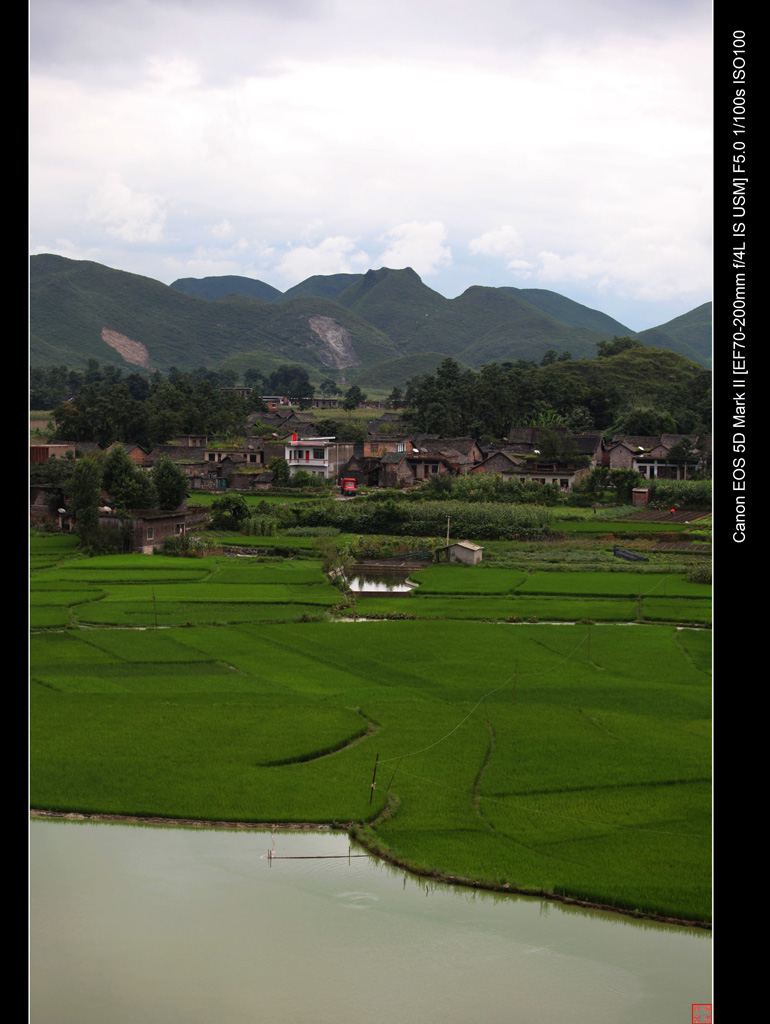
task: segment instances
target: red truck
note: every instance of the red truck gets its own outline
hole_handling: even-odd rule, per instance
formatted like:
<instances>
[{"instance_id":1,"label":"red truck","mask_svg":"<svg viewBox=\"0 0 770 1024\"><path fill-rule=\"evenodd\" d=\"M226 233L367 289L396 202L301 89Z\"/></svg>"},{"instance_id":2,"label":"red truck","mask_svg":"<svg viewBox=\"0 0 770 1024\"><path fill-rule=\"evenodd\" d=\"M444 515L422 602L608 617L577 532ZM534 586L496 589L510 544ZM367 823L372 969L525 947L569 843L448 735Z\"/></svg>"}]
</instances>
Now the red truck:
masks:
<instances>
[{"instance_id":1,"label":"red truck","mask_svg":"<svg viewBox=\"0 0 770 1024\"><path fill-rule=\"evenodd\" d=\"M357 492L356 480L353 478L341 478L341 492L343 496L355 496Z\"/></svg>"}]
</instances>

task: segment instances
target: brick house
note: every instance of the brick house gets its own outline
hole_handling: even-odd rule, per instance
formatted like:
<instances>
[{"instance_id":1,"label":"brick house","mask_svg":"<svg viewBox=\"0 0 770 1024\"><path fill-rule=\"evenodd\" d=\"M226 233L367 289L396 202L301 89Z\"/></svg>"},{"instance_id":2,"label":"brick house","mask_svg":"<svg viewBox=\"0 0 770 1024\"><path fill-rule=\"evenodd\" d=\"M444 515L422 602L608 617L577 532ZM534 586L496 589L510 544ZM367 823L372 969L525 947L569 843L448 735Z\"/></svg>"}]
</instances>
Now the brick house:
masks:
<instances>
[{"instance_id":1,"label":"brick house","mask_svg":"<svg viewBox=\"0 0 770 1024\"><path fill-rule=\"evenodd\" d=\"M440 455L423 454L419 452L393 451L385 454L380 461L379 487L410 486L423 481L436 474L453 473L453 468L448 459Z\"/></svg>"},{"instance_id":2,"label":"brick house","mask_svg":"<svg viewBox=\"0 0 770 1024\"><path fill-rule=\"evenodd\" d=\"M504 480L516 478L520 468L526 461L523 456L518 456L511 452L497 451L488 455L483 461L471 468L470 473L486 473L499 476Z\"/></svg>"},{"instance_id":3,"label":"brick house","mask_svg":"<svg viewBox=\"0 0 770 1024\"><path fill-rule=\"evenodd\" d=\"M711 450L711 437L707 438L698 449L699 439L694 435L664 434L657 436L614 436L608 448L607 463L610 469L633 469L646 479L660 479L683 480L688 478L694 470L705 470L710 466ZM698 462L687 465L669 461L669 452L678 444L686 437L698 451Z\"/></svg>"},{"instance_id":4,"label":"brick house","mask_svg":"<svg viewBox=\"0 0 770 1024\"><path fill-rule=\"evenodd\" d=\"M106 528L121 529L128 525L131 535L133 551L148 554L161 547L168 537L178 537L185 534L187 522L187 500L177 510L169 511L156 509L140 510L132 510L127 517L122 518L112 512L100 514L99 525Z\"/></svg>"}]
</instances>

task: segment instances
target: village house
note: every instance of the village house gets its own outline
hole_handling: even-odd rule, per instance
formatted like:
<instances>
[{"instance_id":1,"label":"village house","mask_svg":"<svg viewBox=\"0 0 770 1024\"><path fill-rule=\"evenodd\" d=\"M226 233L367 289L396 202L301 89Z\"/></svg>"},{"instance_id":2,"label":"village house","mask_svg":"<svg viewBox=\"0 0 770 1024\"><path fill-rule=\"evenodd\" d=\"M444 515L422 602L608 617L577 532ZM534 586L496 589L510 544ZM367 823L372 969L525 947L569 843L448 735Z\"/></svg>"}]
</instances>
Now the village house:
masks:
<instances>
[{"instance_id":1,"label":"village house","mask_svg":"<svg viewBox=\"0 0 770 1024\"><path fill-rule=\"evenodd\" d=\"M499 476L505 481L516 478L520 469L526 462L525 458L506 451L495 451L490 454L470 470L471 473L486 473Z\"/></svg>"},{"instance_id":2,"label":"village house","mask_svg":"<svg viewBox=\"0 0 770 1024\"><path fill-rule=\"evenodd\" d=\"M465 475L477 464L483 460L484 456L480 446L472 437L446 438L435 435L419 435L412 438L414 449L423 454L434 454L444 456L458 475Z\"/></svg>"},{"instance_id":3,"label":"village house","mask_svg":"<svg viewBox=\"0 0 770 1024\"><path fill-rule=\"evenodd\" d=\"M52 442L54 443L36 444L30 444L30 463L44 463L50 458L66 458L70 452L73 458L77 452L84 454L94 451L102 451L101 446L95 442Z\"/></svg>"},{"instance_id":4,"label":"village house","mask_svg":"<svg viewBox=\"0 0 770 1024\"><path fill-rule=\"evenodd\" d=\"M288 409L291 404L291 400L286 396L281 396L277 395L273 396L268 395L260 396L269 410L274 411L280 409Z\"/></svg>"},{"instance_id":5,"label":"village house","mask_svg":"<svg viewBox=\"0 0 770 1024\"><path fill-rule=\"evenodd\" d=\"M183 434L172 439L174 445L179 446L200 448L205 447L209 435L202 434Z\"/></svg>"},{"instance_id":6,"label":"village house","mask_svg":"<svg viewBox=\"0 0 770 1024\"><path fill-rule=\"evenodd\" d=\"M332 437L323 438L313 437L298 438L296 434L284 444L284 457L289 466L290 475L294 476L300 468L314 475L321 475L326 479L337 480L343 467L353 455L354 444L350 442L338 442Z\"/></svg>"},{"instance_id":7,"label":"village house","mask_svg":"<svg viewBox=\"0 0 770 1024\"><path fill-rule=\"evenodd\" d=\"M364 446L355 445L354 454L342 468L340 472L341 477L355 480L357 488L365 486L370 487L378 487L381 461L379 456L368 456L358 453L358 449Z\"/></svg>"},{"instance_id":8,"label":"village house","mask_svg":"<svg viewBox=\"0 0 770 1024\"><path fill-rule=\"evenodd\" d=\"M392 451L385 454L380 461L379 487L411 486L418 482L422 482L433 475L449 473L454 473L452 465L448 459L440 455L423 454L413 449L412 452L402 451Z\"/></svg>"},{"instance_id":9,"label":"village house","mask_svg":"<svg viewBox=\"0 0 770 1024\"><path fill-rule=\"evenodd\" d=\"M117 448L122 447L133 463L138 466L145 466L148 462L148 452L137 444L122 442L114 442L105 449L106 454L108 454Z\"/></svg>"},{"instance_id":10,"label":"village house","mask_svg":"<svg viewBox=\"0 0 770 1024\"><path fill-rule=\"evenodd\" d=\"M606 464L612 469L632 469L648 480L659 479L682 480L691 477L693 472L706 470L710 467L711 449L711 437L707 438L699 449L700 439L694 435L665 434L656 436L615 436L608 447ZM688 463L668 459L671 451L686 438L697 452L696 459Z\"/></svg>"},{"instance_id":11,"label":"village house","mask_svg":"<svg viewBox=\"0 0 770 1024\"><path fill-rule=\"evenodd\" d=\"M132 510L128 516L119 517L115 512L104 512L99 515L99 526L114 529L124 529L128 527L133 551L148 554L161 547L167 538L183 536L186 530L187 518L187 499L182 506L173 511L165 511L157 509L139 510Z\"/></svg>"},{"instance_id":12,"label":"village house","mask_svg":"<svg viewBox=\"0 0 770 1024\"><path fill-rule=\"evenodd\" d=\"M372 457L377 458L382 456L389 452L396 451L412 453L414 445L410 439L398 436L382 436L369 437L363 444L363 450L361 454L365 457Z\"/></svg>"},{"instance_id":13,"label":"village house","mask_svg":"<svg viewBox=\"0 0 770 1024\"><path fill-rule=\"evenodd\" d=\"M225 386L218 389L220 394L226 395L229 394L234 394L244 399L250 395L253 389L252 387L240 385L241 386Z\"/></svg>"}]
</instances>

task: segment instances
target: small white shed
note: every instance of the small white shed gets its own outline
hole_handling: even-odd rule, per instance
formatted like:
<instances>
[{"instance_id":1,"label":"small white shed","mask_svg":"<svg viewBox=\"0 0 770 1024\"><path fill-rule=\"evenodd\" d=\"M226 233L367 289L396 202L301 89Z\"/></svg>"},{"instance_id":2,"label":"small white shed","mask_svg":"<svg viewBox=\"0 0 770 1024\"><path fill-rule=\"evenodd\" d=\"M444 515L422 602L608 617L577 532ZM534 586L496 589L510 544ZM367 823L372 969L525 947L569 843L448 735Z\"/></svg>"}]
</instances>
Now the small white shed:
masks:
<instances>
[{"instance_id":1,"label":"small white shed","mask_svg":"<svg viewBox=\"0 0 770 1024\"><path fill-rule=\"evenodd\" d=\"M468 564L476 564L482 561L483 553L483 547L468 541L460 541L453 544L449 545L447 549L449 561L459 561Z\"/></svg>"}]
</instances>

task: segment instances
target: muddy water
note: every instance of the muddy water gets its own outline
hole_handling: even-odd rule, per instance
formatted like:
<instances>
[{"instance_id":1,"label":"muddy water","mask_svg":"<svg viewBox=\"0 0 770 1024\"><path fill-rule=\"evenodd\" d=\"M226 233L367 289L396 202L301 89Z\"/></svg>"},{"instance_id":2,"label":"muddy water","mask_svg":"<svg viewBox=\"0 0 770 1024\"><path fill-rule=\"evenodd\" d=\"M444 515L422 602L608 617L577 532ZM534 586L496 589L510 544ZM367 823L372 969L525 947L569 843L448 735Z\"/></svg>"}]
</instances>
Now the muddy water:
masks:
<instances>
[{"instance_id":1,"label":"muddy water","mask_svg":"<svg viewBox=\"0 0 770 1024\"><path fill-rule=\"evenodd\" d=\"M520 897L501 897L423 882L368 857L347 859L348 837L329 833L275 833L275 860L266 858L274 840L269 833L222 832L33 820L30 824L31 919L31 1024L169 1024L253 1024L460 1024L539 1024L563 1019L571 1024L678 1024L692 1019L691 1003L710 1003L710 933L635 921ZM320 854L326 859L279 859Z\"/></svg>"}]
</instances>

